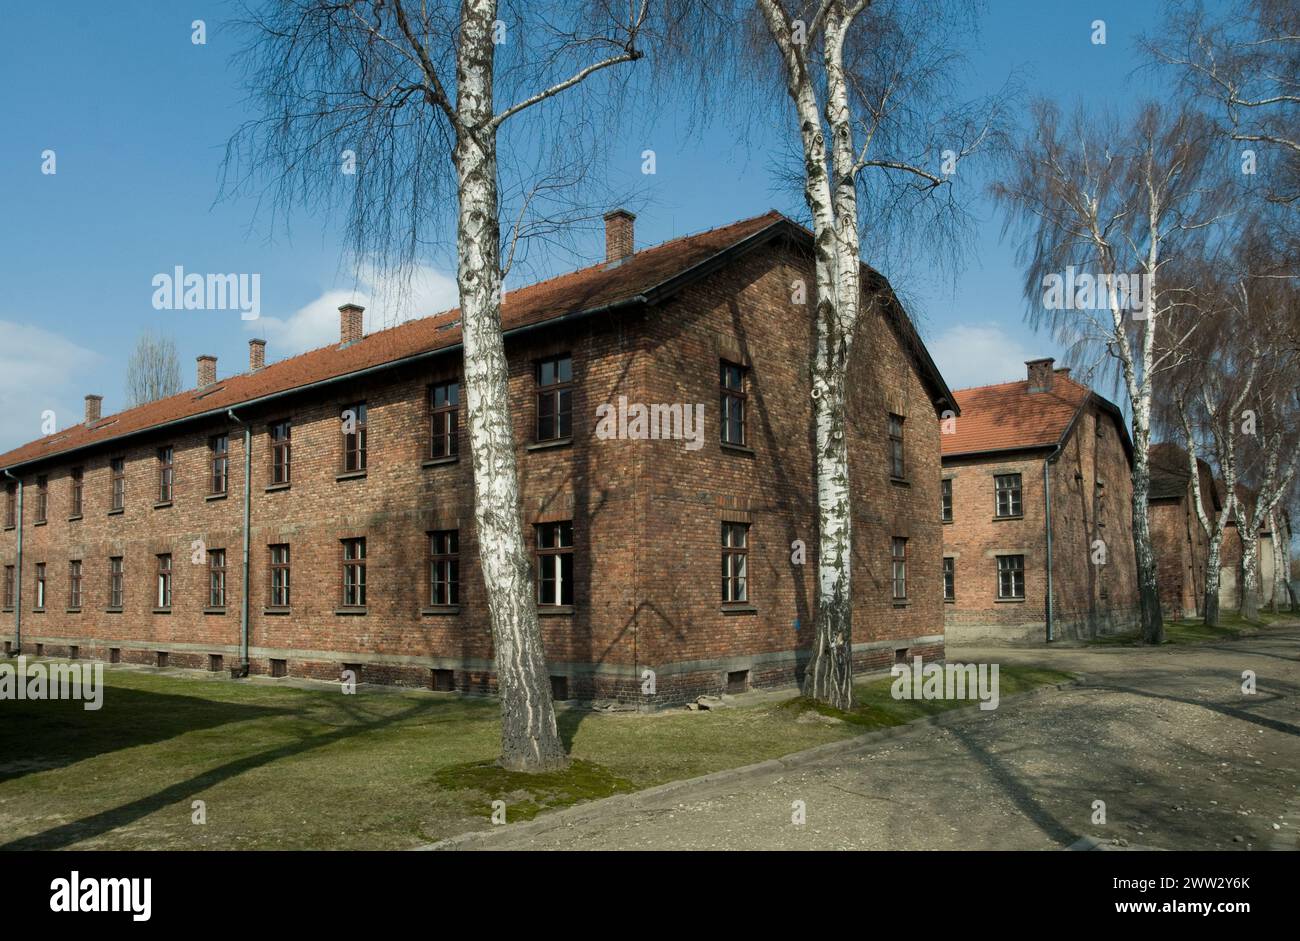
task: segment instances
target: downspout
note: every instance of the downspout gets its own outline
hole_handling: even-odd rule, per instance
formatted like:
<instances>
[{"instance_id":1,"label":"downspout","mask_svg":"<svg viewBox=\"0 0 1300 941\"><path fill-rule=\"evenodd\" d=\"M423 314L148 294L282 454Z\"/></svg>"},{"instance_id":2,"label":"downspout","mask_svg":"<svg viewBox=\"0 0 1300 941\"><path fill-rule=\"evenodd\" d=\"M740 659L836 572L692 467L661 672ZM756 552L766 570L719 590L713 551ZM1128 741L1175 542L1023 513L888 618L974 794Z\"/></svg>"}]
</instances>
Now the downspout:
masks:
<instances>
[{"instance_id":1,"label":"downspout","mask_svg":"<svg viewBox=\"0 0 1300 941\"><path fill-rule=\"evenodd\" d=\"M231 419L243 427L244 473L242 558L242 592L240 626L241 630L240 647L240 661L238 666L232 669L232 677L247 677L249 672L249 626L250 604L250 526L251 504L251 426L236 416L233 409L228 409L227 414Z\"/></svg>"},{"instance_id":2,"label":"downspout","mask_svg":"<svg viewBox=\"0 0 1300 941\"><path fill-rule=\"evenodd\" d=\"M1052 552L1052 525L1049 466L1056 460L1060 453L1062 446L1059 442L1055 449L1043 462L1043 482L1044 486L1046 557L1046 640L1049 644L1055 640L1054 631L1053 569Z\"/></svg>"},{"instance_id":3,"label":"downspout","mask_svg":"<svg viewBox=\"0 0 1300 941\"><path fill-rule=\"evenodd\" d=\"M7 477L17 482L17 558L15 568L15 642L12 654L17 657L22 651L22 635L21 631L22 599L23 545L23 496L24 490L22 480L15 477L10 470L6 468L5 473Z\"/></svg>"}]
</instances>

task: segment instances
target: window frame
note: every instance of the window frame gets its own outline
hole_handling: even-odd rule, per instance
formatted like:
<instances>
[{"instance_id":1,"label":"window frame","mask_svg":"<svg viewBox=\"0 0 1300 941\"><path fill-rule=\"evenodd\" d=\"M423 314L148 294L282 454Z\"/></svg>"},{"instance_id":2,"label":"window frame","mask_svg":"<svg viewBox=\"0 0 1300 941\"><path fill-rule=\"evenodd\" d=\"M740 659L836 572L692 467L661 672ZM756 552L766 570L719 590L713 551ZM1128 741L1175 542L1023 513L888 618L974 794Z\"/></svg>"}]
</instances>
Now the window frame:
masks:
<instances>
[{"instance_id":1,"label":"window frame","mask_svg":"<svg viewBox=\"0 0 1300 941\"><path fill-rule=\"evenodd\" d=\"M226 550L222 548L209 548L207 554L208 582L208 603L207 607L212 609L225 608L227 600L227 583Z\"/></svg>"},{"instance_id":2,"label":"window frame","mask_svg":"<svg viewBox=\"0 0 1300 941\"><path fill-rule=\"evenodd\" d=\"M209 496L227 495L229 491L229 433L220 433L209 437L208 441L210 462L209 485Z\"/></svg>"},{"instance_id":3,"label":"window frame","mask_svg":"<svg viewBox=\"0 0 1300 941\"><path fill-rule=\"evenodd\" d=\"M291 568L292 562L291 547L289 543L268 544L268 606L272 608L287 608L291 607L292 591L292 583ZM282 560L277 560L277 550L282 550Z\"/></svg>"},{"instance_id":4,"label":"window frame","mask_svg":"<svg viewBox=\"0 0 1300 941\"><path fill-rule=\"evenodd\" d=\"M157 448L158 470L158 503L171 503L174 498L174 482L175 452L174 445L165 445Z\"/></svg>"},{"instance_id":5,"label":"window frame","mask_svg":"<svg viewBox=\"0 0 1300 941\"><path fill-rule=\"evenodd\" d=\"M904 430L906 421L905 416L890 412L887 417L887 431L889 470L892 479L901 480L906 480L906 456Z\"/></svg>"},{"instance_id":6,"label":"window frame","mask_svg":"<svg viewBox=\"0 0 1300 941\"><path fill-rule=\"evenodd\" d=\"M428 578L427 593L429 607L455 607L460 604L459 553L459 533L457 529L431 531L427 533L428 556L427 569Z\"/></svg>"},{"instance_id":7,"label":"window frame","mask_svg":"<svg viewBox=\"0 0 1300 941\"><path fill-rule=\"evenodd\" d=\"M944 556L942 560L943 586L943 600L946 602L955 602L955 557L951 556Z\"/></svg>"},{"instance_id":8,"label":"window frame","mask_svg":"<svg viewBox=\"0 0 1300 941\"><path fill-rule=\"evenodd\" d=\"M368 604L366 571L367 561L367 552L366 537L349 537L341 540L341 563L340 578L342 607L352 609L364 609ZM349 549L354 550L354 554L349 554Z\"/></svg>"},{"instance_id":9,"label":"window frame","mask_svg":"<svg viewBox=\"0 0 1300 941\"><path fill-rule=\"evenodd\" d=\"M16 603L16 565L6 565L4 568L4 591L3 606L7 609L11 609L15 607Z\"/></svg>"},{"instance_id":10,"label":"window frame","mask_svg":"<svg viewBox=\"0 0 1300 941\"><path fill-rule=\"evenodd\" d=\"M366 473L368 468L368 409L365 401L358 401L343 407L339 413L342 455L341 474L359 474ZM348 433L345 429L344 414L350 410L354 416L354 432Z\"/></svg>"},{"instance_id":11,"label":"window frame","mask_svg":"<svg viewBox=\"0 0 1300 941\"><path fill-rule=\"evenodd\" d=\"M6 484L6 496L4 526L6 529L11 528L15 528L17 523L17 498L18 484L14 482Z\"/></svg>"},{"instance_id":12,"label":"window frame","mask_svg":"<svg viewBox=\"0 0 1300 941\"><path fill-rule=\"evenodd\" d=\"M77 518L83 516L84 504L84 466L76 466L70 470L70 518Z\"/></svg>"},{"instance_id":13,"label":"window frame","mask_svg":"<svg viewBox=\"0 0 1300 941\"><path fill-rule=\"evenodd\" d=\"M565 608L574 606L574 593L573 589L575 560L573 520L563 520L534 524L534 542L535 570L537 578L537 604L539 608ZM555 545L544 545L543 533L549 533ZM554 600L548 600L547 584L554 586L550 595ZM568 558L568 578L565 577L565 562ZM552 573L548 578L547 569Z\"/></svg>"},{"instance_id":14,"label":"window frame","mask_svg":"<svg viewBox=\"0 0 1300 941\"><path fill-rule=\"evenodd\" d=\"M46 609L47 595L47 567L44 561L34 563L34 610L42 610Z\"/></svg>"},{"instance_id":15,"label":"window frame","mask_svg":"<svg viewBox=\"0 0 1300 941\"><path fill-rule=\"evenodd\" d=\"M74 609L80 609L82 605L82 589L83 565L80 559L69 560L69 574L68 607Z\"/></svg>"},{"instance_id":16,"label":"window frame","mask_svg":"<svg viewBox=\"0 0 1300 941\"><path fill-rule=\"evenodd\" d=\"M268 437L271 458L270 479L272 486L287 486L291 483L292 433L292 422L290 418L271 423L268 427ZM278 437L277 433L283 428L283 437ZM282 471L283 479L279 479Z\"/></svg>"},{"instance_id":17,"label":"window frame","mask_svg":"<svg viewBox=\"0 0 1300 941\"><path fill-rule=\"evenodd\" d=\"M998 577L997 588L997 598L1001 601L1009 601L1024 600L1026 596L1024 554L996 555L997 573ZM1011 594L1004 593L1004 576L1010 576ZM1004 565L1004 561L1019 560L1018 566L1013 564ZM1019 593L1015 593L1018 585Z\"/></svg>"},{"instance_id":18,"label":"window frame","mask_svg":"<svg viewBox=\"0 0 1300 941\"><path fill-rule=\"evenodd\" d=\"M748 395L748 377L749 369L746 365L725 359L719 359L720 444L736 447L748 447L748 431L747 427L748 411L747 403ZM739 440L734 440L730 437L732 425L738 426ZM733 370L737 378L737 384L733 386L729 384L729 378ZM738 421L733 415L733 409L739 412Z\"/></svg>"},{"instance_id":19,"label":"window frame","mask_svg":"<svg viewBox=\"0 0 1300 941\"><path fill-rule=\"evenodd\" d=\"M124 588L125 584L124 571L124 556L110 556L108 570L109 580L108 605L109 609L120 609L124 607Z\"/></svg>"},{"instance_id":20,"label":"window frame","mask_svg":"<svg viewBox=\"0 0 1300 941\"><path fill-rule=\"evenodd\" d=\"M126 487L126 456L111 457L109 462L110 472L110 512L123 511L125 507Z\"/></svg>"},{"instance_id":21,"label":"window frame","mask_svg":"<svg viewBox=\"0 0 1300 941\"><path fill-rule=\"evenodd\" d=\"M34 523L38 524L48 522L49 497L49 482L48 475L37 475L36 480L36 502Z\"/></svg>"},{"instance_id":22,"label":"window frame","mask_svg":"<svg viewBox=\"0 0 1300 941\"><path fill-rule=\"evenodd\" d=\"M744 605L749 604L748 556L749 552L748 539L750 523L723 521L721 525L721 559L722 567L721 600L724 605ZM736 539L737 533L740 540L738 545Z\"/></svg>"},{"instance_id":23,"label":"window frame","mask_svg":"<svg viewBox=\"0 0 1300 941\"><path fill-rule=\"evenodd\" d=\"M953 478L943 478L941 481L941 522L949 523L954 522Z\"/></svg>"},{"instance_id":24,"label":"window frame","mask_svg":"<svg viewBox=\"0 0 1300 941\"><path fill-rule=\"evenodd\" d=\"M907 589L907 537L894 536L891 540L891 594L893 602L903 602L908 600Z\"/></svg>"},{"instance_id":25,"label":"window frame","mask_svg":"<svg viewBox=\"0 0 1300 941\"><path fill-rule=\"evenodd\" d=\"M426 453L429 460L451 459L458 455L460 396L460 379L451 379L446 381L430 385L428 391L429 425L429 446ZM444 405L436 404L440 392L444 398Z\"/></svg>"},{"instance_id":26,"label":"window frame","mask_svg":"<svg viewBox=\"0 0 1300 941\"><path fill-rule=\"evenodd\" d=\"M1000 519L1018 518L1023 516L1023 479L1020 473L994 474L995 494L995 518ZM1007 512L1003 512L1003 497L1005 493L1007 500ZM1013 481L1014 485L1003 486L1003 481Z\"/></svg>"},{"instance_id":27,"label":"window frame","mask_svg":"<svg viewBox=\"0 0 1300 941\"><path fill-rule=\"evenodd\" d=\"M172 558L171 553L156 554L157 569L156 578L155 607L159 609L170 609L172 602L173 577Z\"/></svg>"},{"instance_id":28,"label":"window frame","mask_svg":"<svg viewBox=\"0 0 1300 941\"><path fill-rule=\"evenodd\" d=\"M537 360L534 365L536 419L534 425L535 443L565 441L573 437L572 423L574 390L572 354L567 352ZM548 366L553 367L554 380L544 384L543 371ZM543 421L552 421L552 434L543 435ZM544 414L544 402L552 402L550 415ZM567 367L568 379L561 379L562 365Z\"/></svg>"}]
</instances>

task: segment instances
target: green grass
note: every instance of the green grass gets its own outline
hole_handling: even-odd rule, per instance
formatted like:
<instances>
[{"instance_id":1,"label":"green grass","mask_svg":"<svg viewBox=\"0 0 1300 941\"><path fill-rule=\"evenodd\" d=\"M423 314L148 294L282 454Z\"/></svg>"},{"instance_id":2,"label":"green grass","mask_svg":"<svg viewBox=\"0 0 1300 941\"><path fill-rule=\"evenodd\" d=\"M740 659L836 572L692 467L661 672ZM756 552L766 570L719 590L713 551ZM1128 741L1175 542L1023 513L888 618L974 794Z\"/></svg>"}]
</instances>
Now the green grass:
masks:
<instances>
[{"instance_id":1,"label":"green grass","mask_svg":"<svg viewBox=\"0 0 1300 941\"><path fill-rule=\"evenodd\" d=\"M494 700L361 687L354 696L329 688L309 688L106 667L103 709L87 712L78 701L0 701L0 840L7 848L186 849L388 849L409 847L489 825L493 800L506 801L508 821L527 819L544 810L768 759L949 708L970 703L894 702L886 679L858 685L860 707L848 716L831 716L779 699L699 712L675 710L653 715L596 713L560 707L557 720L573 761L566 771L534 776L507 772L493 765L499 742L499 706ZM1001 695L1065 678L1054 672L1005 668L1000 672ZM205 802L206 824L192 823L194 801Z\"/></svg>"},{"instance_id":2,"label":"green grass","mask_svg":"<svg viewBox=\"0 0 1300 941\"><path fill-rule=\"evenodd\" d=\"M1220 612L1219 625L1206 626L1201 618L1188 618L1165 621L1165 643L1176 645L1196 644L1222 640L1230 640L1251 635L1272 624L1294 620L1294 615L1284 614L1275 615L1261 610L1257 619L1246 619L1236 612ZM1128 632L1119 634L1108 635L1090 640L1090 644L1105 646L1133 646L1139 643L1138 632Z\"/></svg>"}]
</instances>

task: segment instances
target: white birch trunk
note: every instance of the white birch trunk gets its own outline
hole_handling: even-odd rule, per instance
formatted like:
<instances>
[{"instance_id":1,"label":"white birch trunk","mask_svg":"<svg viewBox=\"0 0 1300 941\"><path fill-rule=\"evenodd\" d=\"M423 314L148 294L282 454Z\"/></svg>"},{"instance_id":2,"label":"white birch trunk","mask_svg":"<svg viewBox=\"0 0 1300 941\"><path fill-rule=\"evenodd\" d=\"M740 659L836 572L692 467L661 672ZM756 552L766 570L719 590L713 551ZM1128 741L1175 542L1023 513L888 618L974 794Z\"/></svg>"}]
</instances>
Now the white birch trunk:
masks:
<instances>
[{"instance_id":1,"label":"white birch trunk","mask_svg":"<svg viewBox=\"0 0 1300 941\"><path fill-rule=\"evenodd\" d=\"M496 0L467 0L462 8L457 65L457 122L460 126L454 157L459 186L458 273L463 338L466 421L473 466L478 546L493 634L498 691L501 707L502 766L514 770L540 771L562 767L568 762L557 728L536 607L533 571L523 532L515 446L507 384L508 372L501 326L501 285L496 132L493 122L493 66L492 24L496 18Z\"/></svg>"}]
</instances>

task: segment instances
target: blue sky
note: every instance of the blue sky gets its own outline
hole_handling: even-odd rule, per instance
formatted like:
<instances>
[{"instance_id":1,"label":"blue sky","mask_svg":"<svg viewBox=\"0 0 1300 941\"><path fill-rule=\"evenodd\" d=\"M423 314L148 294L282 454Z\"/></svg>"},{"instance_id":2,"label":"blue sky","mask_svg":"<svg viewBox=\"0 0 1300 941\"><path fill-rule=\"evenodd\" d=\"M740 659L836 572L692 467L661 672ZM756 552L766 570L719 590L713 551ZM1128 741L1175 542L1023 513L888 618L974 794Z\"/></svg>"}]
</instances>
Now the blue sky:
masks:
<instances>
[{"instance_id":1,"label":"blue sky","mask_svg":"<svg viewBox=\"0 0 1300 941\"><path fill-rule=\"evenodd\" d=\"M229 3L132 0L81 3L11 4L5 14L7 36L0 156L0 272L5 288L0 316L0 451L41 435L41 412L54 409L60 427L80 421L84 393L101 392L106 413L124 407L125 361L140 330L156 328L176 338L185 382L192 383L195 355L216 354L220 376L246 368L248 337L265 336L271 361L326 343L337 329L335 307L355 295L391 316L435 312L455 304L449 261L430 258L401 311L345 265L339 217L299 214L289 235L272 233L251 199L216 202L224 142L247 113L238 75L229 62L237 38L220 24L233 12ZM1032 94L1121 110L1155 90L1134 42L1159 21L1157 0L991 0L970 46L972 94L995 90L1015 68ZM734 144L724 119L693 139L678 133L672 116L611 154L611 176L635 176L643 148L656 149L657 174L638 180L648 199L636 222L639 247L776 208L801 216L800 196L776 187L770 154L791 127L788 119L752 135L744 148ZM1032 334L1023 322L1022 279L993 208L981 198L976 207L982 222L958 284L925 278L903 285L917 301L914 312L931 352L953 387L1020 377L1026 357L1060 354L1048 336ZM242 322L237 311L155 311L151 278L178 265L192 272L259 272L262 320ZM572 259L534 252L530 259L544 275L576 267ZM600 256L604 246L594 233L578 245L590 261ZM207 23L206 45L191 43L191 20ZM1106 21L1107 45L1090 42L1095 19ZM58 172L42 174L42 152L55 151Z\"/></svg>"}]
</instances>

